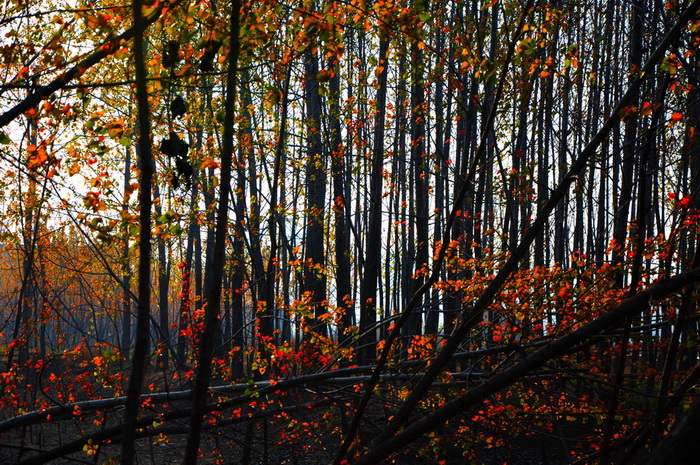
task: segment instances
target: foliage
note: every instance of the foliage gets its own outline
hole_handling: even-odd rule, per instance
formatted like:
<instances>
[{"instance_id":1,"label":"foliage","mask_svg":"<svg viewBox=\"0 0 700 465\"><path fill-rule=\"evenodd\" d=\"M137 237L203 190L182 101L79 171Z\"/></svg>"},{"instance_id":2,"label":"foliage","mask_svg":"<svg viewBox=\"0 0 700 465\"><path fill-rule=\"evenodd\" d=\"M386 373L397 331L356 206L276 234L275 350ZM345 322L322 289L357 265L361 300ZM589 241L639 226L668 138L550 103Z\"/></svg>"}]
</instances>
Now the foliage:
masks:
<instances>
[{"instance_id":1,"label":"foliage","mask_svg":"<svg viewBox=\"0 0 700 465\"><path fill-rule=\"evenodd\" d=\"M99 463L132 463L133 447L154 457L156 444L174 460L196 461L227 462L376 463L383 459L518 463L512 452L519 447L550 462L645 460L689 407L699 375L696 298L699 205L698 2L605 3L367 1L223 2L184 0L113 3L12 0L1 13L0 195L0 456L9 462L36 463L67 457ZM539 450L552 437L562 445Z\"/></svg>"}]
</instances>

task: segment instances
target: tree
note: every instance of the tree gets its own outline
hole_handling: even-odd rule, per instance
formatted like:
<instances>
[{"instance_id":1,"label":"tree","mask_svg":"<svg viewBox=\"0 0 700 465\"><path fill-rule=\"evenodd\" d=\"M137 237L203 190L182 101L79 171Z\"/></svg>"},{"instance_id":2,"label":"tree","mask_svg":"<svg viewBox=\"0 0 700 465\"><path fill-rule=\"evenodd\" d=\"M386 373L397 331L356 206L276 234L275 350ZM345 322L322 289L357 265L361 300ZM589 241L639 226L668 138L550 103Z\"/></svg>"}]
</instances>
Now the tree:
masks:
<instances>
[{"instance_id":1,"label":"tree","mask_svg":"<svg viewBox=\"0 0 700 465\"><path fill-rule=\"evenodd\" d=\"M549 461L597 463L655 460L676 440L696 430L694 397L700 372L693 314L698 280L697 89L698 3L573 3L346 2L175 2L127 5L9 2L0 19L8 32L1 47L0 143L0 266L1 456L11 463L42 463L57 459L130 463L153 442L165 461L196 461L376 463L385 460L483 461L492 448L504 462L516 443ZM553 435L571 450L547 445Z\"/></svg>"}]
</instances>

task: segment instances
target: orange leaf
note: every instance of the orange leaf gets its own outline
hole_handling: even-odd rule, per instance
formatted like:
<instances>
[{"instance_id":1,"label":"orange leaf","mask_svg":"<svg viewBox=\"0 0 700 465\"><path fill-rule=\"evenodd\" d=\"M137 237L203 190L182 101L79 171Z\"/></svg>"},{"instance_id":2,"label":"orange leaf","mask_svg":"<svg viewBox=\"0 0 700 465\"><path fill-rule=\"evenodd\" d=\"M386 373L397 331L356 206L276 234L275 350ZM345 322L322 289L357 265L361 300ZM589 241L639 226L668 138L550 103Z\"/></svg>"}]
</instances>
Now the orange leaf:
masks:
<instances>
[{"instance_id":1,"label":"orange leaf","mask_svg":"<svg viewBox=\"0 0 700 465\"><path fill-rule=\"evenodd\" d=\"M200 169L211 168L218 168L218 163L210 156L206 156L202 161L200 167Z\"/></svg>"}]
</instances>

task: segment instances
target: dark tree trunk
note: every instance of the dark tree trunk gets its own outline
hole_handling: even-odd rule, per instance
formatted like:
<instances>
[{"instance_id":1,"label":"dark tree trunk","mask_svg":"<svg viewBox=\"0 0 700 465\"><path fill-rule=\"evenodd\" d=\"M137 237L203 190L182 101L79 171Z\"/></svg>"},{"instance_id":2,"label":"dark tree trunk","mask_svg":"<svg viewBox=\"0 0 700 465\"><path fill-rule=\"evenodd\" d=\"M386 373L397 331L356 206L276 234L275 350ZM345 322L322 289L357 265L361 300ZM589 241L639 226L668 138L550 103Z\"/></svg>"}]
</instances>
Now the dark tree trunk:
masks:
<instances>
[{"instance_id":1,"label":"dark tree trunk","mask_svg":"<svg viewBox=\"0 0 700 465\"><path fill-rule=\"evenodd\" d=\"M306 176L305 243L304 269L303 282L301 288L302 294L307 294L302 298L308 298L313 309L310 327L324 335L328 334L328 328L326 323L318 321L319 317L327 312L326 267L324 240L324 234L326 183L326 154L321 139L322 125L321 117L322 111L322 105L316 78L319 68L317 55L309 50L305 53L305 87L307 150Z\"/></svg>"},{"instance_id":2,"label":"dark tree trunk","mask_svg":"<svg viewBox=\"0 0 700 465\"><path fill-rule=\"evenodd\" d=\"M131 349L131 323L132 303L131 280L132 275L130 261L129 257L130 253L130 246L129 244L131 235L129 231L131 225L126 221L122 233L122 242L121 268L123 286L122 297L121 332L120 347L120 351L123 357L128 357ZM131 179L131 149L126 147L125 154L124 181L125 192L124 197L125 201L122 205L122 210L125 215L129 207L126 202L128 189L130 189Z\"/></svg>"},{"instance_id":3,"label":"dark tree trunk","mask_svg":"<svg viewBox=\"0 0 700 465\"><path fill-rule=\"evenodd\" d=\"M134 354L132 360L132 369L127 390L127 401L124 416L124 428L121 461L122 465L131 465L135 458L135 437L138 411L141 404L140 400L149 347L150 308L151 248L151 233L152 187L155 168L151 144L149 103L147 87L147 75L145 67L145 44L144 40L145 22L142 14L143 0L134 0L133 5L134 22L136 30L133 47L135 66L137 112L138 124L138 149L140 174L139 185L139 228L138 299Z\"/></svg>"},{"instance_id":4,"label":"dark tree trunk","mask_svg":"<svg viewBox=\"0 0 700 465\"><path fill-rule=\"evenodd\" d=\"M168 355L171 347L171 343L169 335L169 299L170 265L166 249L165 239L161 233L157 239L158 265L158 324L156 342L156 348L159 350L158 363L166 371L168 364ZM157 200L154 205L156 217L159 218L163 215L162 210L163 198L157 183L154 187L154 195Z\"/></svg>"},{"instance_id":5,"label":"dark tree trunk","mask_svg":"<svg viewBox=\"0 0 700 465\"><path fill-rule=\"evenodd\" d=\"M210 271L207 278L205 294L204 325L200 336L199 357L192 401L192 413L184 460L185 465L196 464L199 451L203 421L206 413L206 405L217 332L226 255L226 244L228 236L228 214L229 196L232 174L235 104L236 100L239 47L239 30L240 2L235 0L231 6L230 37L231 42L228 59L228 68L226 80L225 113L222 138L223 142L221 154L221 176L213 253Z\"/></svg>"},{"instance_id":6,"label":"dark tree trunk","mask_svg":"<svg viewBox=\"0 0 700 465\"><path fill-rule=\"evenodd\" d=\"M345 157L346 150L343 146L341 135L340 92L340 81L339 58L335 56L333 65L334 73L329 82L330 92L330 126L331 171L333 190L333 206L336 272L336 304L341 313L340 324L338 328L338 342L342 345L347 345L351 336L343 331L353 325L354 306L352 302L351 269L350 232L347 219L349 206L348 199L345 194L347 171Z\"/></svg>"},{"instance_id":7,"label":"dark tree trunk","mask_svg":"<svg viewBox=\"0 0 700 465\"><path fill-rule=\"evenodd\" d=\"M388 59L389 37L382 37L379 44L379 64L383 69L378 76L379 85L376 98L377 111L375 117L370 183L369 206L370 210L364 257L364 273L361 280L360 297L361 312L360 317L358 348L359 364L371 363L376 358L376 345L377 297L379 272L382 259L382 233L382 176L384 157L385 114L387 90Z\"/></svg>"},{"instance_id":8,"label":"dark tree trunk","mask_svg":"<svg viewBox=\"0 0 700 465\"><path fill-rule=\"evenodd\" d=\"M429 252L428 182L429 176L426 155L425 121L428 116L425 111L424 104L423 55L415 41L411 44L411 82L410 141L413 178L414 197L415 201L411 216L415 238L415 266L412 274L410 292L406 292L406 298L410 298L414 291L420 288L424 282L427 271ZM416 304L416 309L411 316L405 327L405 334L409 337L422 334L422 325L423 297Z\"/></svg>"}]
</instances>

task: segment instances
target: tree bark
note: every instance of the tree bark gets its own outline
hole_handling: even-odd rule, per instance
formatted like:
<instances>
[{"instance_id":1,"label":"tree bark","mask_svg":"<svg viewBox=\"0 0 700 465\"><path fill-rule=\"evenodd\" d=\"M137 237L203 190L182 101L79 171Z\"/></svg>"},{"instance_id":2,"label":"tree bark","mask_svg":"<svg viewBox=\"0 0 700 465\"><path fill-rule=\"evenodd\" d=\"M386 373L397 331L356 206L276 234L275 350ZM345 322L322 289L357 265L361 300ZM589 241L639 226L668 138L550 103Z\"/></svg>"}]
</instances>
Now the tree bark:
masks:
<instances>
[{"instance_id":1,"label":"tree bark","mask_svg":"<svg viewBox=\"0 0 700 465\"><path fill-rule=\"evenodd\" d=\"M147 85L147 74L145 66L145 46L144 35L146 23L142 13L143 0L134 0L132 7L133 11L135 34L133 48L135 67L137 112L138 124L138 151L140 172L139 185L139 227L138 301L137 308L134 353L132 360L132 370L127 389L127 402L124 415L124 437L121 461L122 465L130 465L134 463L135 455L135 437L138 412L141 404L140 399L145 372L149 345L150 311L151 249L151 234L152 188L154 172L154 161L152 153L150 126L150 115Z\"/></svg>"},{"instance_id":2,"label":"tree bark","mask_svg":"<svg viewBox=\"0 0 700 465\"><path fill-rule=\"evenodd\" d=\"M376 98L376 107L370 180L369 215L364 260L364 273L361 280L360 295L360 318L358 346L358 360L360 364L370 363L376 358L376 334L378 282L380 268L382 260L381 248L382 244L382 194L384 151L385 120L386 114L384 109L386 105L387 86L389 37L381 37L379 45L379 66L383 68L378 76L378 86Z\"/></svg>"},{"instance_id":3,"label":"tree bark","mask_svg":"<svg viewBox=\"0 0 700 465\"><path fill-rule=\"evenodd\" d=\"M234 0L231 6L230 29L230 45L228 59L228 67L226 80L225 113L222 138L223 142L221 154L221 177L212 262L205 286L204 326L200 335L199 356L192 401L192 414L183 464L188 465L196 464L198 456L203 422L206 414L206 404L218 326L226 253L226 243L228 236L228 217L229 195L232 176L232 165L234 153L234 123L237 88L238 61L240 46L239 37L241 4L239 0Z\"/></svg>"},{"instance_id":4,"label":"tree bark","mask_svg":"<svg viewBox=\"0 0 700 465\"><path fill-rule=\"evenodd\" d=\"M304 55L306 124L307 143L306 170L305 247L303 280L301 288L302 299L308 299L314 312L308 328L325 335L329 334L327 324L319 321L319 317L327 312L326 263L324 240L326 181L326 161L327 155L322 142L322 105L316 76L318 72L318 56L308 48Z\"/></svg>"}]
</instances>

